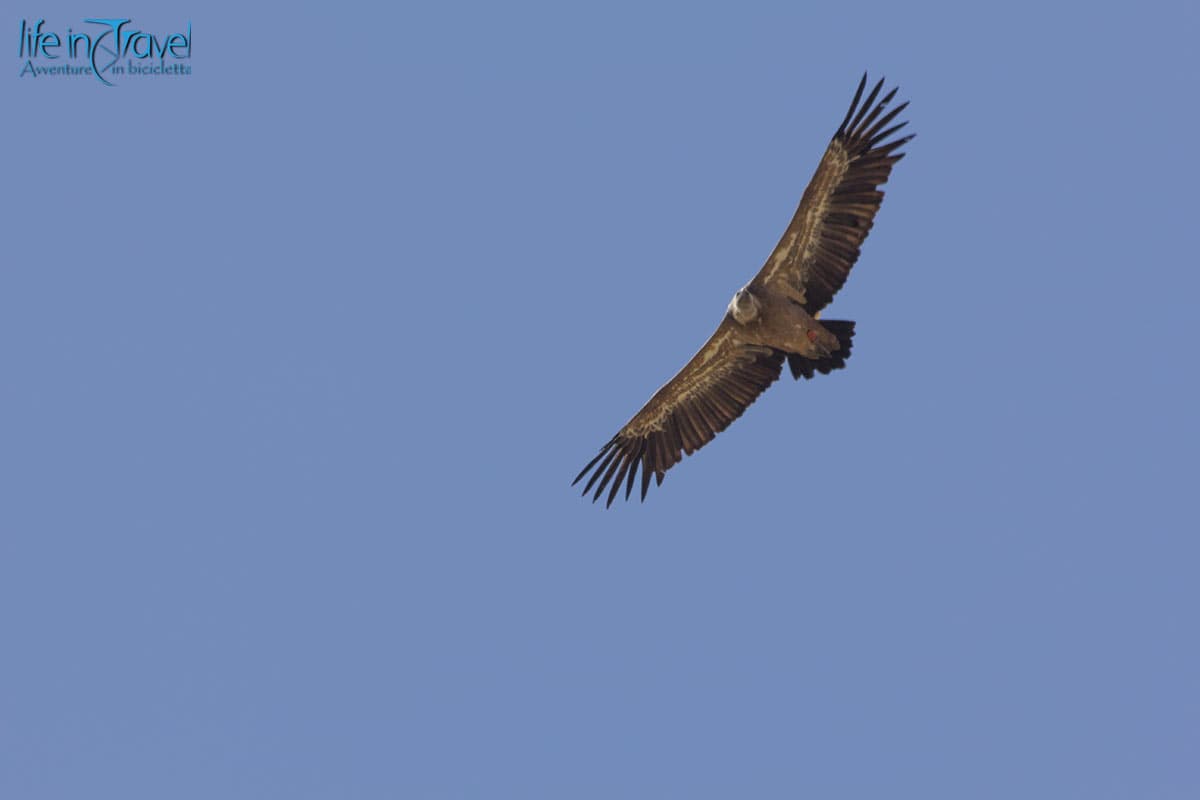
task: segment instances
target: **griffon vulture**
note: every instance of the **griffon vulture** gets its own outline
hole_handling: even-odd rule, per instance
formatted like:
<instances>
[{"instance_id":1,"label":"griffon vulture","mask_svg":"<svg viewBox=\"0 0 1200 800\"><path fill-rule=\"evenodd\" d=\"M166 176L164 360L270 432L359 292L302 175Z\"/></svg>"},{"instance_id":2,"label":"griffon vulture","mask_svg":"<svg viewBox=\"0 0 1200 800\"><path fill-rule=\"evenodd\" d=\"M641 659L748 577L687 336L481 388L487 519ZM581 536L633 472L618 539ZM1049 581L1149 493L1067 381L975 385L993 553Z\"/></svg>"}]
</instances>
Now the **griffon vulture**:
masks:
<instances>
[{"instance_id":1,"label":"griffon vulture","mask_svg":"<svg viewBox=\"0 0 1200 800\"><path fill-rule=\"evenodd\" d=\"M895 88L878 100L884 81L877 83L860 106L867 79L864 73L848 111L829 144L781 240L753 280L735 293L717 330L694 357L635 414L576 477L573 485L592 473L583 489L584 496L595 487L593 503L611 483L606 503L610 506L623 482L627 500L641 468L641 497L644 502L652 474L660 485L667 470L711 440L741 414L780 374L785 358L795 379L842 368L850 354L854 321L818 320L819 313L841 288L855 262L885 193L879 189L903 154L897 150L913 136L891 137L908 123L891 124L908 103L884 111L897 92Z\"/></svg>"}]
</instances>

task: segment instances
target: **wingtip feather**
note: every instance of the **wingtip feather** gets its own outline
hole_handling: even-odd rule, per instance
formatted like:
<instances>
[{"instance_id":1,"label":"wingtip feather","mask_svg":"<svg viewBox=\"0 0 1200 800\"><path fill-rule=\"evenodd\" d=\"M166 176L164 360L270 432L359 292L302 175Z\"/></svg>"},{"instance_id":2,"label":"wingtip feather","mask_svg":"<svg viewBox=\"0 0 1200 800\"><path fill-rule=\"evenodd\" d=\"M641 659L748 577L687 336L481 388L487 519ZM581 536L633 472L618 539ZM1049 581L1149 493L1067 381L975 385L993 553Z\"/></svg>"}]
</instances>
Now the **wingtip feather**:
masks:
<instances>
[{"instance_id":1,"label":"wingtip feather","mask_svg":"<svg viewBox=\"0 0 1200 800\"><path fill-rule=\"evenodd\" d=\"M854 97L840 126L835 134L835 138L843 134L850 120L856 111L867 81L868 74L865 70L857 87Z\"/></svg>"}]
</instances>

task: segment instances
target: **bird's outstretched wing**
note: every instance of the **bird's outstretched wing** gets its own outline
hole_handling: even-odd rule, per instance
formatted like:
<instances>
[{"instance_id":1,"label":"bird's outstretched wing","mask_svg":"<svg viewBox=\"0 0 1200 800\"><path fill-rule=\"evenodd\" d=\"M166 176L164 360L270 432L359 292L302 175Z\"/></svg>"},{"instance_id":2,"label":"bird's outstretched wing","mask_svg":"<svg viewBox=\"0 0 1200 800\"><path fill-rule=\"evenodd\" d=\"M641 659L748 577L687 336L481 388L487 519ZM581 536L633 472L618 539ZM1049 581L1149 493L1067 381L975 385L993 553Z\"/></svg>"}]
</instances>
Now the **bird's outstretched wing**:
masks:
<instances>
[{"instance_id":1,"label":"bird's outstretched wing","mask_svg":"<svg viewBox=\"0 0 1200 800\"><path fill-rule=\"evenodd\" d=\"M913 137L890 138L908 123L891 124L908 105L907 101L884 113L896 93L895 88L876 102L884 83L881 79L860 106L867 79L865 73L844 120L837 130L802 197L798 209L780 241L749 288L789 289L804 293L806 310L813 315L828 304L844 283L857 258L885 193L878 188L887 181L892 168L904 155L896 151Z\"/></svg>"},{"instance_id":2,"label":"bird's outstretched wing","mask_svg":"<svg viewBox=\"0 0 1200 800\"><path fill-rule=\"evenodd\" d=\"M652 474L660 485L665 472L682 459L682 453L691 454L710 441L740 415L780 374L785 354L772 348L745 344L741 339L727 316L710 339L676 376L656 392L641 410L610 440L577 476L573 485L592 473L583 490L585 495L595 487L593 503L611 483L606 505L611 505L621 485L625 482L625 497L629 498L637 473L641 469L641 500L645 499Z\"/></svg>"}]
</instances>

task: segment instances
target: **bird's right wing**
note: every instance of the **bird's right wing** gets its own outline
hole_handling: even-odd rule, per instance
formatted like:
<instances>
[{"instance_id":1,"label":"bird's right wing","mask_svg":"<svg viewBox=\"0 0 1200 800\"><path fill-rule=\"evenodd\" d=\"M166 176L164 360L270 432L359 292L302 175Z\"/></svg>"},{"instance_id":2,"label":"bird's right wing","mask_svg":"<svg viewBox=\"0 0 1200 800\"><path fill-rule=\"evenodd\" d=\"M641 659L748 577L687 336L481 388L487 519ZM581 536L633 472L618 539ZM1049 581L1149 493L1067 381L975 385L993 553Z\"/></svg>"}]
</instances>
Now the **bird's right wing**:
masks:
<instances>
[{"instance_id":1,"label":"bird's right wing","mask_svg":"<svg viewBox=\"0 0 1200 800\"><path fill-rule=\"evenodd\" d=\"M879 187L887 182L893 166L904 156L897 150L913 137L890 138L908 123L891 124L908 105L907 101L884 113L897 91L893 89L876 102L884 81L878 82L860 107L866 79L864 75L844 120L830 142L784 235L750 286L756 288L805 294L805 310L814 315L827 305L842 286L859 255L860 249L872 226L884 194Z\"/></svg>"},{"instance_id":2,"label":"bird's right wing","mask_svg":"<svg viewBox=\"0 0 1200 800\"><path fill-rule=\"evenodd\" d=\"M642 470L641 497L644 501L652 473L659 485L668 469L710 441L740 415L780 375L784 354L771 348L742 343L728 315L710 339L676 376L656 392L646 404L599 452L578 475L573 484L592 473L583 490L585 495L595 487L593 503L611 482L607 503L611 505L623 481L626 485L625 496L629 498L638 469Z\"/></svg>"}]
</instances>

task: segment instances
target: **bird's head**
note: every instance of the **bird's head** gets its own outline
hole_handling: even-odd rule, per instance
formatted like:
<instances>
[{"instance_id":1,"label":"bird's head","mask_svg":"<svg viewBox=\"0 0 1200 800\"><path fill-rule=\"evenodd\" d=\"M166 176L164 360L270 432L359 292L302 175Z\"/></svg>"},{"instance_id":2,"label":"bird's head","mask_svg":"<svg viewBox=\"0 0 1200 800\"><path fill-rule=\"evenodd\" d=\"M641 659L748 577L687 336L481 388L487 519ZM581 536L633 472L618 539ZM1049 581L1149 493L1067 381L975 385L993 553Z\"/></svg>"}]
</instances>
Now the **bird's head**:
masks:
<instances>
[{"instance_id":1,"label":"bird's head","mask_svg":"<svg viewBox=\"0 0 1200 800\"><path fill-rule=\"evenodd\" d=\"M742 324L746 324L758 317L759 303L756 297L751 293L746 286L736 292L727 309L736 321Z\"/></svg>"}]
</instances>

